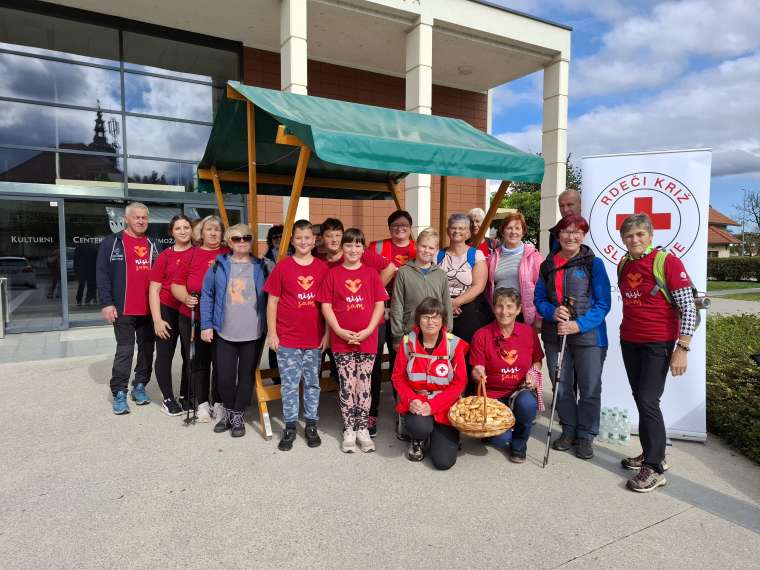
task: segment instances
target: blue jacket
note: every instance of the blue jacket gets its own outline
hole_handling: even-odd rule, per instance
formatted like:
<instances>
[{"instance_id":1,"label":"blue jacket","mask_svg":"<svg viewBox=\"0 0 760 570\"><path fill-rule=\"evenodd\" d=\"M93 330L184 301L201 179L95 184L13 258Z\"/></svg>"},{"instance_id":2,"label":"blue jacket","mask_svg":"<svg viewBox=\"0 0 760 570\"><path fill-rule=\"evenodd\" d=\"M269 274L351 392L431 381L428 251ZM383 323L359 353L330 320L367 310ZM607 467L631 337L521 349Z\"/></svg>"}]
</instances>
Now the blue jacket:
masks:
<instances>
[{"instance_id":1,"label":"blue jacket","mask_svg":"<svg viewBox=\"0 0 760 570\"><path fill-rule=\"evenodd\" d=\"M101 307L116 306L118 315L123 315L126 293L128 285L127 280L126 261L123 241L122 237L124 232L108 235L99 245L96 264L96 281ZM151 268L160 251L152 238L146 236L150 250L150 264Z\"/></svg>"},{"instance_id":2,"label":"blue jacket","mask_svg":"<svg viewBox=\"0 0 760 570\"><path fill-rule=\"evenodd\" d=\"M568 337L568 343L581 346L596 346L607 347L608 343L605 319L611 307L611 293L610 282L603 261L595 256L588 246L582 244L580 253L563 265L563 295L575 297L576 321L580 329L579 333ZM554 312L561 302L558 298L555 283L556 269L553 255L549 255L542 264L535 290L534 305L543 318L542 329L543 342L558 344L557 325L554 319Z\"/></svg>"},{"instance_id":3,"label":"blue jacket","mask_svg":"<svg viewBox=\"0 0 760 570\"><path fill-rule=\"evenodd\" d=\"M230 260L231 254L224 254L217 257L213 265L206 273L203 283L200 307L201 330L212 329L219 332L224 321L227 287L230 271ZM252 256L253 277L257 295L257 306L259 322L259 329L263 337L266 333L266 314L267 296L263 289L265 281L268 276L268 272L263 261Z\"/></svg>"}]
</instances>

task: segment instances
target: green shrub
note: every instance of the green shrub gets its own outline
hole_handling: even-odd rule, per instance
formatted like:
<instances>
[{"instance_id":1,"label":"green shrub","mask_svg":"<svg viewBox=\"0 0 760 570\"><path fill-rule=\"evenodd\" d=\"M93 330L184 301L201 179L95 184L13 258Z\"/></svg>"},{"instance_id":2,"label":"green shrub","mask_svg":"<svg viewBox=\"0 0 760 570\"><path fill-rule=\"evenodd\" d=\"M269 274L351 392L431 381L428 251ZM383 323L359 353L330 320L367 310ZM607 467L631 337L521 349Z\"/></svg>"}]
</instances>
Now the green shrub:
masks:
<instances>
[{"instance_id":1,"label":"green shrub","mask_svg":"<svg viewBox=\"0 0 760 570\"><path fill-rule=\"evenodd\" d=\"M708 278L712 278L722 281L738 281L754 279L760 280L760 256L737 256L739 257L717 258L708 258L707 269Z\"/></svg>"},{"instance_id":2,"label":"green shrub","mask_svg":"<svg viewBox=\"0 0 760 570\"><path fill-rule=\"evenodd\" d=\"M750 354L760 352L760 315L740 315L710 316L707 323L707 418L709 431L723 437L727 443L754 461L760 464L760 367L750 359Z\"/></svg>"}]
</instances>

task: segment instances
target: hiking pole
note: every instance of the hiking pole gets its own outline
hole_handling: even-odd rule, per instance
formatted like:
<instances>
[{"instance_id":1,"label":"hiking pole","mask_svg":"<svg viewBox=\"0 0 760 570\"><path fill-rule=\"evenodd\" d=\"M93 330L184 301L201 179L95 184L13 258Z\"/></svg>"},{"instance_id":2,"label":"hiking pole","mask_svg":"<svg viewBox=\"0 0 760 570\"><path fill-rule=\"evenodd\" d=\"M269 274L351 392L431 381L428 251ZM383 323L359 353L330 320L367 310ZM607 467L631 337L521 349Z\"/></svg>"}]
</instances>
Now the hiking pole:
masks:
<instances>
[{"instance_id":1,"label":"hiking pole","mask_svg":"<svg viewBox=\"0 0 760 570\"><path fill-rule=\"evenodd\" d=\"M192 385L192 396L188 395L188 408L186 413L186 417L184 421L185 425L195 424L197 421L197 394L198 390L197 381L197 375L193 374L193 362L195 357L196 325L196 307L191 307L191 319L190 340L188 354L188 374L187 389L190 394L191 390L190 386ZM199 292L194 292L190 295L197 299L199 296ZM190 411L191 405L193 413L191 418Z\"/></svg>"},{"instance_id":2,"label":"hiking pole","mask_svg":"<svg viewBox=\"0 0 760 570\"><path fill-rule=\"evenodd\" d=\"M553 423L556 407L558 391L561 376L562 366L567 340L567 335L562 335L561 347L559 352L557 365L555 371L555 379L553 389L552 402L550 420L545 446L545 450L542 467L545 468L548 462ZM575 315L574 307L575 299L572 297L566 297L563 301L563 305L569 309L571 314L572 319Z\"/></svg>"}]
</instances>

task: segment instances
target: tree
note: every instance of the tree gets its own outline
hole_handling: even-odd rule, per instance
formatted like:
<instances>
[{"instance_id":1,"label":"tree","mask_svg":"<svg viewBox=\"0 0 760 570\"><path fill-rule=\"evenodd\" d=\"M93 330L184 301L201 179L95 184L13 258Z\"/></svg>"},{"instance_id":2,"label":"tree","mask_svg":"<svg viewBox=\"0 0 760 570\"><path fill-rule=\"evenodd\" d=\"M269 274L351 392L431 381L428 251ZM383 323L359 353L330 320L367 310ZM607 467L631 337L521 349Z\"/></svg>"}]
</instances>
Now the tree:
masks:
<instances>
[{"instance_id":1,"label":"tree","mask_svg":"<svg viewBox=\"0 0 760 570\"><path fill-rule=\"evenodd\" d=\"M742 229L742 238L744 243L742 249L746 250L749 244L749 252L743 250L742 255L751 254L755 244L751 243L752 227L753 223L756 231L760 232L760 191L750 190L744 190L743 202L740 204L735 204L734 208L741 213Z\"/></svg>"},{"instance_id":2,"label":"tree","mask_svg":"<svg viewBox=\"0 0 760 570\"><path fill-rule=\"evenodd\" d=\"M582 182L582 172L580 167L572 164L571 159L572 154L568 154L566 165L566 187L577 189L580 193ZM540 190L540 184L520 182L515 182L511 184L512 192L532 192ZM541 152L536 154L541 157Z\"/></svg>"}]
</instances>

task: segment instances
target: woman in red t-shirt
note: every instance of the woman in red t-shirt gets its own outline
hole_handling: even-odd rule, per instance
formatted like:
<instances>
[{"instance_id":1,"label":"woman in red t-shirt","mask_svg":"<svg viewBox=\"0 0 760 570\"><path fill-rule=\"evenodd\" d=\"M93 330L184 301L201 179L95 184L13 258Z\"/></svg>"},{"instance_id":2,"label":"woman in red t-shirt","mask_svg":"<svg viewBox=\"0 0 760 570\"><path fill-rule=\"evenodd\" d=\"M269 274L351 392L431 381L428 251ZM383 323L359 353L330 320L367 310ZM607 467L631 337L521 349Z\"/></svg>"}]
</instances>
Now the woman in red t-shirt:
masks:
<instances>
[{"instance_id":1,"label":"woman in red t-shirt","mask_svg":"<svg viewBox=\"0 0 760 570\"><path fill-rule=\"evenodd\" d=\"M366 244L363 231L351 227L342 235L343 264L330 269L316 299L322 304L322 312L331 331L330 340L340 378L340 405L344 426L344 431L341 449L347 453L354 452L357 442L362 452L374 451L375 447L368 430L369 409L371 402L371 376L377 345L377 327L384 313L384 303L388 296L377 271L362 264L361 260Z\"/></svg>"},{"instance_id":2,"label":"woman in red t-shirt","mask_svg":"<svg viewBox=\"0 0 760 570\"><path fill-rule=\"evenodd\" d=\"M485 376L488 397L500 400L512 409L516 422L512 429L501 435L485 439L484 443L505 449L510 444L510 461L522 464L526 458L527 444L536 413L543 410L541 364L544 356L536 331L529 325L515 321L521 310L521 295L513 288L497 288L493 296L495 321L481 328L474 334L470 348L469 360L473 370L472 375L476 382Z\"/></svg>"},{"instance_id":3,"label":"woman in red t-shirt","mask_svg":"<svg viewBox=\"0 0 760 570\"><path fill-rule=\"evenodd\" d=\"M179 334L179 301L171 294L171 284L179 266L192 252L192 222L186 215L176 215L170 220L169 233L174 238L174 244L161 252L154 264L150 274L149 301L156 339L155 373L163 396L162 411L168 415L175 416L182 413L182 408L174 397L172 382L172 363ZM181 350L183 362L181 376L183 385L187 385L186 352L183 346Z\"/></svg>"},{"instance_id":4,"label":"woman in red t-shirt","mask_svg":"<svg viewBox=\"0 0 760 570\"><path fill-rule=\"evenodd\" d=\"M618 285L623 304L623 315L620 332L622 354L627 374L639 415L639 437L643 451L640 455L621 460L624 468L639 471L627 483L628 488L637 492L649 492L666 483L665 472L666 429L660 406L668 371L675 377L686 372L689 347L696 325L697 311L694 301L690 280L680 259L653 247L653 228L651 219L645 214L634 214L625 219L619 232L627 251L619 269ZM658 255L664 255L664 280L667 291L660 289L654 274L654 263ZM665 295L666 291L670 297L670 302Z\"/></svg>"},{"instance_id":5,"label":"woman in red t-shirt","mask_svg":"<svg viewBox=\"0 0 760 570\"><path fill-rule=\"evenodd\" d=\"M202 422L210 422L212 418L224 413L215 380L212 397L216 405L213 411L209 403L209 394L213 348L213 343L202 342L200 338L200 323L199 300L205 274L213 265L217 256L230 253L230 249L222 242L223 228L220 218L210 214L193 227L193 241L199 244L181 263L172 281L171 290L174 297L181 303L179 307L179 322L180 340L185 351L189 354L192 323L195 327L195 354L191 367L192 371L188 386L180 387L183 408L189 407L191 402L198 405L198 420Z\"/></svg>"}]
</instances>

